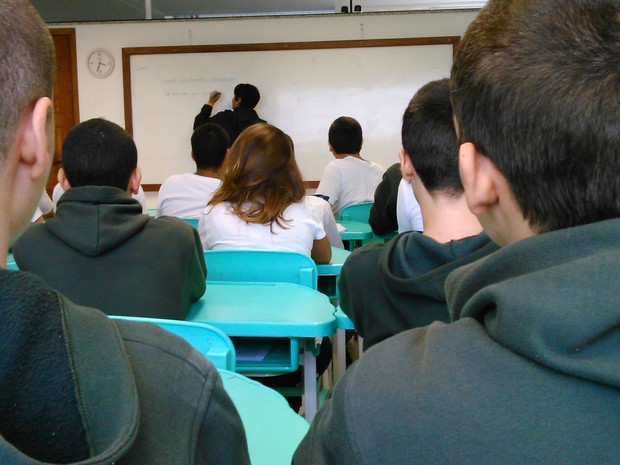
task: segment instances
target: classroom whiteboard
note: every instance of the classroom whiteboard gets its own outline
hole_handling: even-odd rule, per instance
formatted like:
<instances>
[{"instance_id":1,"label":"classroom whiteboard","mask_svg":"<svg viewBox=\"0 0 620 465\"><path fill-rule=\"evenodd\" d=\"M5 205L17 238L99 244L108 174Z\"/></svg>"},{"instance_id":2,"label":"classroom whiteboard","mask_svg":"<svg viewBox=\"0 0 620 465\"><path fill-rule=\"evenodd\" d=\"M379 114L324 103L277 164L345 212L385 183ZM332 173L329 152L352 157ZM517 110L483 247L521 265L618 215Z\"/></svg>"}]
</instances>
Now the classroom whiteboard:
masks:
<instances>
[{"instance_id":1,"label":"classroom whiteboard","mask_svg":"<svg viewBox=\"0 0 620 465\"><path fill-rule=\"evenodd\" d=\"M256 108L259 116L288 133L294 141L297 161L305 181L317 181L332 157L327 144L328 127L338 116L352 116L360 122L364 137L362 156L387 167L398 160L402 114L415 91L430 80L448 77L458 37L424 38L203 46L124 48L123 55L124 99L126 128L134 136L138 149L139 164L143 174L143 184L156 189L169 175L196 170L191 157L190 139L194 117L208 98L210 91L216 89L222 91L222 97L215 106L214 112L230 109L235 85L244 82L255 84L261 92L261 100Z\"/></svg>"}]
</instances>

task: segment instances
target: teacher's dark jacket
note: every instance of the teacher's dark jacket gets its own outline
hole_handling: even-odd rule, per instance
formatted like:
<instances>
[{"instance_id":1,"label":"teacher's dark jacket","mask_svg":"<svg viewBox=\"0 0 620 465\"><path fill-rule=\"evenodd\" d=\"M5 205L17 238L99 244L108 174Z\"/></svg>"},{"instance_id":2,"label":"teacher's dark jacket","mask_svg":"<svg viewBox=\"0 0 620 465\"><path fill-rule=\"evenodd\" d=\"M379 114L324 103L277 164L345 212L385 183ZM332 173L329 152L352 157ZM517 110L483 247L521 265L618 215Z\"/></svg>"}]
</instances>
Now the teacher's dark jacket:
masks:
<instances>
[{"instance_id":1,"label":"teacher's dark jacket","mask_svg":"<svg viewBox=\"0 0 620 465\"><path fill-rule=\"evenodd\" d=\"M231 145L242 131L253 124L266 122L260 118L254 109L243 107L238 107L233 110L225 110L211 116L212 110L212 105L204 104L199 114L195 118L193 128L194 130L199 126L208 122L218 124L226 130L230 138Z\"/></svg>"}]
</instances>

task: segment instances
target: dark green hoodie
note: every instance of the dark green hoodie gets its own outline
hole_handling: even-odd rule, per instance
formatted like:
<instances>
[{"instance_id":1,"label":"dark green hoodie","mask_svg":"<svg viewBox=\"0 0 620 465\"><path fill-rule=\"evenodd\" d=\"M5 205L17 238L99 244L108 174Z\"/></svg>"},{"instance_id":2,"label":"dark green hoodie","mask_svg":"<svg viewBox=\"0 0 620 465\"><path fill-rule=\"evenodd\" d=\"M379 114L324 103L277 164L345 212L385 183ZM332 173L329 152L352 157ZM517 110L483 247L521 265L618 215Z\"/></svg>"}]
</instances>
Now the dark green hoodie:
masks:
<instances>
[{"instance_id":1,"label":"dark green hoodie","mask_svg":"<svg viewBox=\"0 0 620 465\"><path fill-rule=\"evenodd\" d=\"M54 463L81 465L249 465L249 460L245 433L238 413L225 391L216 368L183 340L151 324L109 319L101 312L74 304L30 273L0 270L0 465L42 465Z\"/></svg>"},{"instance_id":2,"label":"dark green hoodie","mask_svg":"<svg viewBox=\"0 0 620 465\"><path fill-rule=\"evenodd\" d=\"M449 273L458 267L472 262L498 249L485 233L445 243L440 243L418 232L406 232L385 243L372 243L355 250L344 264L339 281L341 309L354 321L356 330L363 336L365 349L393 335L405 330L428 325L434 321L448 322L449 318L444 289L444 282Z\"/></svg>"},{"instance_id":3,"label":"dark green hoodie","mask_svg":"<svg viewBox=\"0 0 620 465\"><path fill-rule=\"evenodd\" d=\"M491 465L556 464L569 465L620 464L620 218L539 235L514 243L451 274L446 283L448 303L455 321L450 324L439 323L402 333L372 347L340 380L331 399L324 404L295 455L294 464L376 464Z\"/></svg>"},{"instance_id":4,"label":"dark green hoodie","mask_svg":"<svg viewBox=\"0 0 620 465\"><path fill-rule=\"evenodd\" d=\"M191 305L204 294L206 286L206 267L201 243L196 230L178 218L166 217L152 219L142 213L142 206L122 190L110 187L87 186L68 189L58 202L56 217L41 224L32 224L12 248L19 269L39 274L50 285L77 303L98 308L109 314L184 319Z\"/></svg>"}]
</instances>

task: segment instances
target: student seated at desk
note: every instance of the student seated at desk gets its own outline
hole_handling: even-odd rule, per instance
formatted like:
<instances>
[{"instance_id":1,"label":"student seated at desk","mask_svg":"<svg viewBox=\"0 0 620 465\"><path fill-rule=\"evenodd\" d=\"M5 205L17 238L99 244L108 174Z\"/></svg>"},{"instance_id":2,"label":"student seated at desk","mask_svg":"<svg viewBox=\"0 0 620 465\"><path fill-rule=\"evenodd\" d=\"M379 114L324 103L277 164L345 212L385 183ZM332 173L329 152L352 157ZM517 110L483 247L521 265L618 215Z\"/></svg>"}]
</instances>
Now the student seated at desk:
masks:
<instances>
[{"instance_id":1,"label":"student seated at desk","mask_svg":"<svg viewBox=\"0 0 620 465\"><path fill-rule=\"evenodd\" d=\"M363 143L362 129L358 121L353 118L344 116L336 119L330 126L328 134L328 145L335 159L328 163L323 173L317 190L316 195L328 201L332 207L336 219L341 212L347 206L373 200L375 190L382 178L385 169L374 162L363 159L360 154Z\"/></svg>"},{"instance_id":2,"label":"student seated at desk","mask_svg":"<svg viewBox=\"0 0 620 465\"><path fill-rule=\"evenodd\" d=\"M209 465L249 465L250 459L242 420L228 395L214 366L182 339L151 324L112 320L97 310L76 304L31 273L0 269L0 312L2 316L0 362L0 463L4 465L28 464ZM0 263L3 269L7 263L7 251L31 218L48 177L51 161L49 150L54 144L52 101L55 61L54 44L48 28L31 4L24 0L3 0L0 4L0 170ZM67 265L55 262L56 268ZM138 290L127 283L132 292Z\"/></svg>"},{"instance_id":3,"label":"student seated at desk","mask_svg":"<svg viewBox=\"0 0 620 465\"><path fill-rule=\"evenodd\" d=\"M413 231L423 232L423 222L419 204L416 199L410 184L402 176L400 163L395 163L386 170L381 181L375 190L374 201L369 214L368 222L372 229L374 234L381 236L396 231L400 232Z\"/></svg>"},{"instance_id":4,"label":"student seated at desk","mask_svg":"<svg viewBox=\"0 0 620 465\"><path fill-rule=\"evenodd\" d=\"M305 189L301 175L295 160L293 143L289 136L274 126L262 122L243 131L233 145L225 162L221 185L216 191L200 219L198 228L204 249L263 249L296 251L312 257L318 263L327 263L331 258L331 248L330 243L320 223L314 218L311 208L305 199Z\"/></svg>"},{"instance_id":5,"label":"student seated at desk","mask_svg":"<svg viewBox=\"0 0 620 465\"><path fill-rule=\"evenodd\" d=\"M213 123L205 123L194 130L191 137L192 158L196 165L196 171L169 176L160 187L157 200L157 216L173 216L181 218L198 218L211 198L213 193L219 186L222 167L230 145L230 140L228 135L222 127Z\"/></svg>"},{"instance_id":6,"label":"student seated at desk","mask_svg":"<svg viewBox=\"0 0 620 465\"><path fill-rule=\"evenodd\" d=\"M403 116L401 161L407 187L415 192L420 204L425 226L423 233L413 231L399 235L387 243L371 243L354 251L344 264L339 279L341 309L353 320L357 332L363 336L365 349L393 335L411 328L425 326L435 321L449 322L449 316L444 291L444 282L449 272L495 251L497 247L484 232L476 216L468 210L459 173L457 140L453 124L448 79L428 83L419 90L410 102Z\"/></svg>"},{"instance_id":7,"label":"student seated at desk","mask_svg":"<svg viewBox=\"0 0 620 465\"><path fill-rule=\"evenodd\" d=\"M331 258L331 246L324 230L313 214L310 206L306 199L302 177L295 160L293 142L289 136L274 126L264 123L252 126L243 131L233 145L225 162L221 186L214 194L199 221L198 229L205 249L270 249L295 251L310 256L316 263L328 263ZM298 384L302 370L297 372L284 375L258 379L263 383L272 386L288 386ZM331 346L329 338L323 338L320 355L317 359L317 374L323 374L331 359ZM298 410L299 404L298 398L288 398L292 407Z\"/></svg>"},{"instance_id":8,"label":"student seated at desk","mask_svg":"<svg viewBox=\"0 0 620 465\"><path fill-rule=\"evenodd\" d=\"M620 66L620 2L589 0L489 0L462 37L452 65L450 93L459 142L459 166L467 203L490 237L503 248L480 260L453 271L446 281L446 293L452 321L403 332L372 347L339 381L331 398L323 405L294 457L293 465L360 464L400 465L404 464L461 465L498 464L615 464L620 463L620 274L617 267L620 260Z\"/></svg>"},{"instance_id":9,"label":"student seated at desk","mask_svg":"<svg viewBox=\"0 0 620 465\"><path fill-rule=\"evenodd\" d=\"M196 230L180 219L171 217L152 219L142 213L142 206L129 195L138 191L141 176L137 163L137 148L130 135L120 126L102 119L91 119L76 126L68 133L62 148L63 166L58 176L65 192L59 200L55 217L42 224L33 224L14 245L13 252L19 269L39 274L52 287L64 293L76 303L96 307L109 314L184 319L192 303L198 300L205 292L206 269L203 250Z\"/></svg>"},{"instance_id":10,"label":"student seated at desk","mask_svg":"<svg viewBox=\"0 0 620 465\"><path fill-rule=\"evenodd\" d=\"M307 195L306 200L315 218L322 226L329 240L331 246L334 247L343 249L344 245L338 229L338 226L334 217L330 204L323 199L313 195Z\"/></svg>"}]
</instances>

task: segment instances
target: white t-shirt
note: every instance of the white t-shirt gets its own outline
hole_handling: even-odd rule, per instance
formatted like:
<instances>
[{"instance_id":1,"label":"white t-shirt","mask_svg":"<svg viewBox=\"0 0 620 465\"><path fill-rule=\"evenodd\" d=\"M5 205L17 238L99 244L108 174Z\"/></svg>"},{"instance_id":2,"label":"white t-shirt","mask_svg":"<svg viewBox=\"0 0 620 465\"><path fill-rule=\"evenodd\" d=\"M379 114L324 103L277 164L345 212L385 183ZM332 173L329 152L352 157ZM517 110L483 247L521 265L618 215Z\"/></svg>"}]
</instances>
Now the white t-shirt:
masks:
<instances>
[{"instance_id":1,"label":"white t-shirt","mask_svg":"<svg viewBox=\"0 0 620 465\"><path fill-rule=\"evenodd\" d=\"M399 233L410 231L423 231L423 221L420 207L414 194L411 184L404 179L401 179L398 187L397 200L397 220Z\"/></svg>"},{"instance_id":2,"label":"white t-shirt","mask_svg":"<svg viewBox=\"0 0 620 465\"><path fill-rule=\"evenodd\" d=\"M142 186L139 186L138 194L132 194L132 197L140 203L142 207L143 214L147 214L148 210L146 202L146 197ZM56 206L58 201L65 191L58 182L53 191L52 195L52 199L54 206L54 211L56 210Z\"/></svg>"},{"instance_id":3,"label":"white t-shirt","mask_svg":"<svg viewBox=\"0 0 620 465\"><path fill-rule=\"evenodd\" d=\"M54 204L52 200L44 190L41 196L37 207L31 219L32 222L34 222L42 216L47 214L51 212L54 208Z\"/></svg>"},{"instance_id":4,"label":"white t-shirt","mask_svg":"<svg viewBox=\"0 0 620 465\"><path fill-rule=\"evenodd\" d=\"M200 217L207 204L221 183L220 179L202 176L192 173L185 173L168 177L160 187L158 195L156 216L172 216L182 218Z\"/></svg>"},{"instance_id":5,"label":"white t-shirt","mask_svg":"<svg viewBox=\"0 0 620 465\"><path fill-rule=\"evenodd\" d=\"M319 195L327 197L336 218L345 206L374 200L374 194L377 186L381 181L385 169L376 163L351 156L345 158L332 160L325 168L316 192Z\"/></svg>"},{"instance_id":6,"label":"white t-shirt","mask_svg":"<svg viewBox=\"0 0 620 465\"><path fill-rule=\"evenodd\" d=\"M198 229L204 249L256 249L296 251L310 256L314 240L319 240L326 236L325 232L320 224L314 218L309 205L305 200L301 202L292 204L285 210L283 215L285 219L290 220L286 229L274 223L272 233L269 225L248 223L240 219L231 210L228 204L222 203L206 207L199 221Z\"/></svg>"},{"instance_id":7,"label":"white t-shirt","mask_svg":"<svg viewBox=\"0 0 620 465\"><path fill-rule=\"evenodd\" d=\"M307 196L306 200L310 207L316 221L321 224L328 237L331 247L344 248L330 204L323 199L315 196Z\"/></svg>"}]
</instances>

